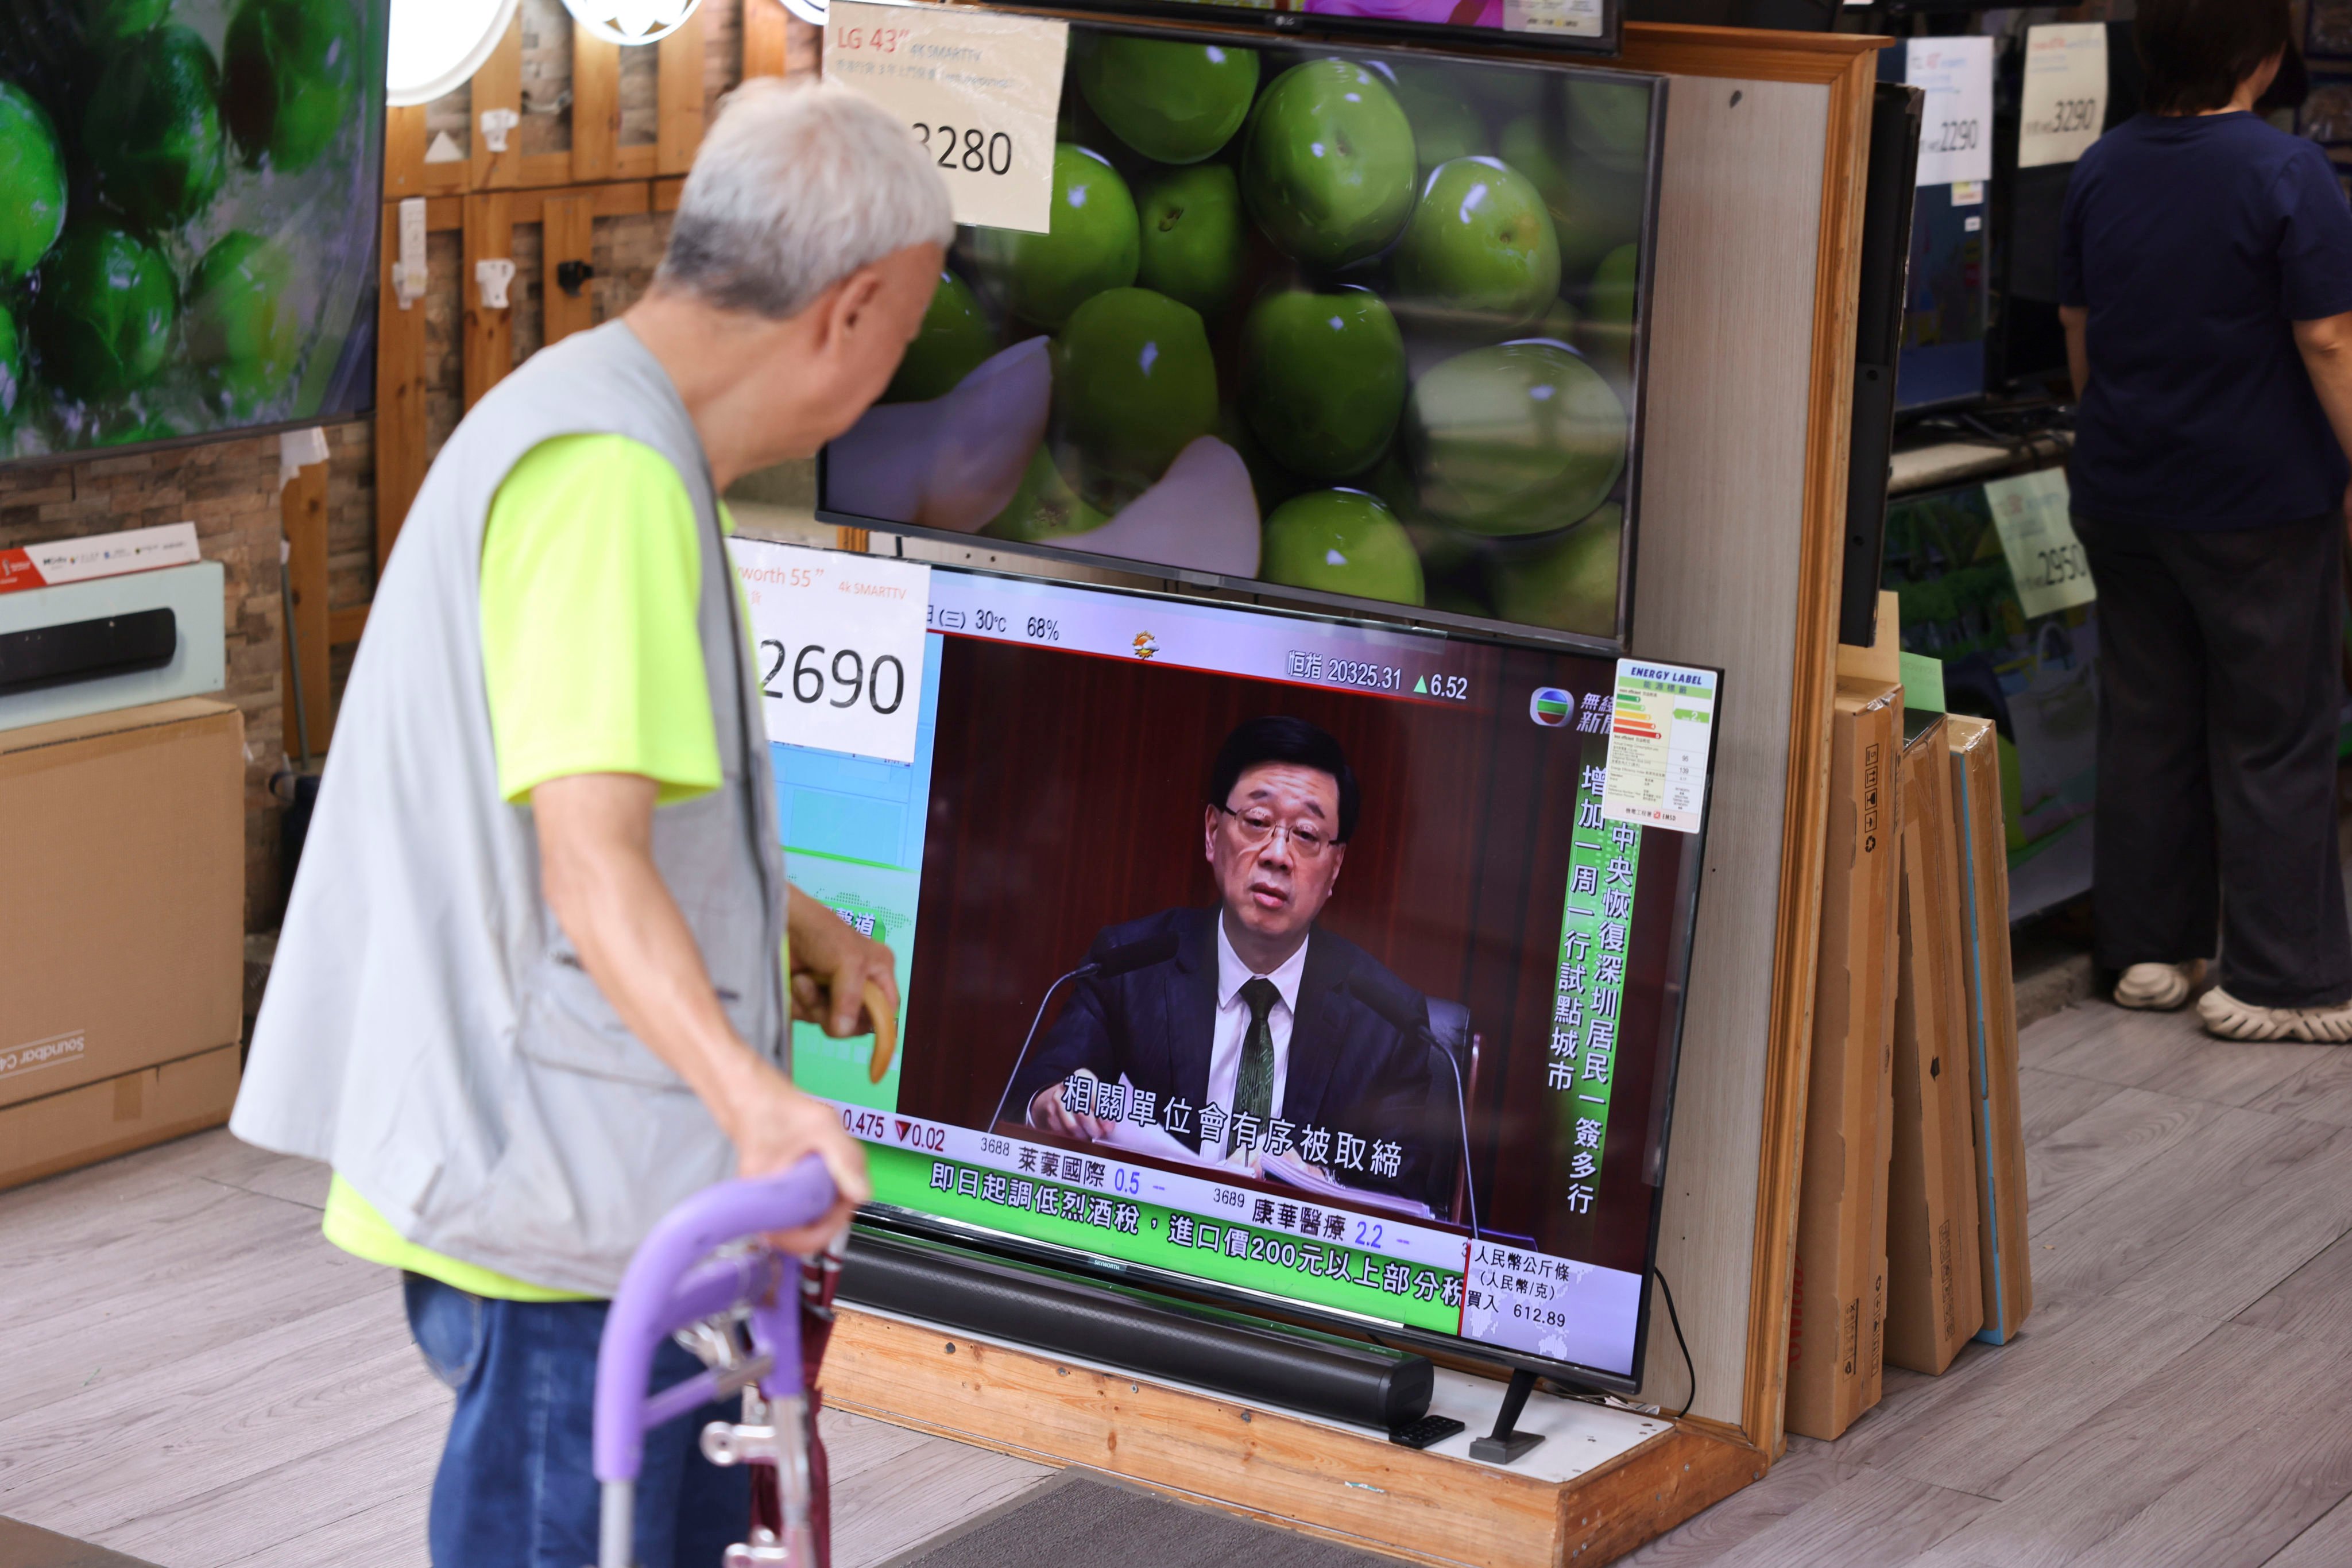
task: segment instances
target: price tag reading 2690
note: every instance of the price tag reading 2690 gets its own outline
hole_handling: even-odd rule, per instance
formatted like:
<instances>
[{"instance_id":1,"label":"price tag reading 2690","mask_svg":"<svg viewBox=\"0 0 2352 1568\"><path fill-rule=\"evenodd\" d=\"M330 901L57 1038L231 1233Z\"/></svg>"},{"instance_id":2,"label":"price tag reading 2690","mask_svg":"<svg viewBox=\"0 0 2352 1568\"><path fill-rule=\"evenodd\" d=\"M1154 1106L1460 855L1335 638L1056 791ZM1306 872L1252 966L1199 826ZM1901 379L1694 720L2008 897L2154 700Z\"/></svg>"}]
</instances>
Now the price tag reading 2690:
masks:
<instances>
[{"instance_id":1,"label":"price tag reading 2690","mask_svg":"<svg viewBox=\"0 0 2352 1568\"><path fill-rule=\"evenodd\" d=\"M776 688L789 661L788 692L790 700L810 706L821 703L835 708L854 708L862 702L879 716L896 713L905 699L908 681L904 663L894 654L883 653L870 657L848 646L834 649L812 643L793 651L780 639L761 640L762 696L772 700L785 700L788 693Z\"/></svg>"}]
</instances>

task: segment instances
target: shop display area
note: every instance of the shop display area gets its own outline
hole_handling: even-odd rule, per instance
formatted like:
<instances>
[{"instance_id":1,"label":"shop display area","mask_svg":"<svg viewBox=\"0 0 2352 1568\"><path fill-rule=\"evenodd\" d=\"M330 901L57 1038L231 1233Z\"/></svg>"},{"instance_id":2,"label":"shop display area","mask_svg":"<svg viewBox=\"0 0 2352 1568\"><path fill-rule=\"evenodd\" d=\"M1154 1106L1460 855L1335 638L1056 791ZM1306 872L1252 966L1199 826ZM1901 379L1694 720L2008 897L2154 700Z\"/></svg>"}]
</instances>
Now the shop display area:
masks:
<instances>
[{"instance_id":1,"label":"shop display area","mask_svg":"<svg viewBox=\"0 0 2352 1568\"><path fill-rule=\"evenodd\" d=\"M2330 1568L2352 1553L2352 1509L2333 1460L2346 1424L2312 1388L2346 1375L2352 1347L2341 1308L2352 1244L2336 1239L2346 1204L2342 1145L2352 1093L2335 1055L2308 1048L2223 1046L2179 1018L2128 1015L2093 1002L2030 1027L2023 1037L2039 1307L2014 1346L1969 1345L1941 1379L1891 1372L1885 1401L1834 1445L1795 1437L1767 1476L1654 1543L1637 1562L1695 1565L1855 1560L1879 1564L2191 1561ZM415 1565L447 1397L424 1367L380 1273L318 1243L325 1173L207 1134L0 1196L0 1300L7 1302L0 1429L13 1460L0 1514L168 1568L305 1568L321 1560ZM986 1447L835 1409L827 1418L842 1568L870 1568L1044 1489L1056 1474L1011 1437ZM985 1411L1011 1373L962 1334L922 1333L919 1342ZM1137 1411L1148 1385L1043 1363L1038 1375L1082 1407ZM1125 1545L1177 1560L1200 1523ZM1223 1402L1223 1427L1255 1439L1270 1428ZM337 1439L320 1446L300 1413L331 1409ZM1559 1436L1524 1463L1553 1464Z\"/></svg>"}]
</instances>

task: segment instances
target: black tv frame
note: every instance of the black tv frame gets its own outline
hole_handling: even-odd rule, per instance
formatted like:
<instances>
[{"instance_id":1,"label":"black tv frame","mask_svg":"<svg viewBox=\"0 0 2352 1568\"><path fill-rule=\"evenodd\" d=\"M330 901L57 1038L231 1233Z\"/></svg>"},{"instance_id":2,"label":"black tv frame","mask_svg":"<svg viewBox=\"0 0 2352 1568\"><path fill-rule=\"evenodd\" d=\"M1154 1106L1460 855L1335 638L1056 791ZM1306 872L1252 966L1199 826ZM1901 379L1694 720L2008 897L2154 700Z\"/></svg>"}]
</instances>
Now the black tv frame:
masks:
<instances>
[{"instance_id":1,"label":"black tv frame","mask_svg":"<svg viewBox=\"0 0 2352 1568\"><path fill-rule=\"evenodd\" d=\"M1620 656L1631 652L1643 471L1651 304L1654 294L1660 168L1664 147L1668 78L1652 73L1617 70L1570 61L1475 55L1458 48L1431 48L1389 39L1381 48L1489 67L1516 67L1548 72L1569 70L1638 79L1652 86L1651 117L1645 152L1646 185L1640 227L1638 294L1642 314L1632 361L1624 507L1620 546L1617 634L1608 638L1286 585L1086 550L1072 544L1050 545L937 528L840 510L825 504L829 445L817 453L814 517L819 522L982 549L997 554L1079 564L1133 576L1178 582L1323 609L1343 617L1366 615L1439 631L1522 641L1601 655ZM1316 30L1267 38L1262 30L1210 26L1194 6L1179 4L1163 7L1192 25L1180 29L1090 15L1079 18L1083 25L1114 34L1150 37L1233 36L1255 45L1306 46L1321 40L1339 48L1367 48L1366 39L1325 38ZM1067 16L1066 8L991 6L1014 14ZM1269 13L1318 22L1324 18L1299 13ZM1507 37L1475 29L1453 29L1482 37Z\"/></svg>"},{"instance_id":2,"label":"black tv frame","mask_svg":"<svg viewBox=\"0 0 2352 1568\"><path fill-rule=\"evenodd\" d=\"M1174 1301L1220 1305L1262 1314L1277 1325L1288 1321L1509 1369L1517 1377L1540 1377L1580 1389L1632 1396L1644 1383L1656 1258L1666 1186L1664 1176L1681 1058L1696 922L1720 748L1710 745L1702 823L1681 863L1667 949L1664 991L1674 1027L1661 1046L1657 1089L1648 1116L1643 1175L1653 1189L1631 1371L1623 1374L1399 1324L1268 1292L1087 1252L1083 1249L979 1227L896 1206L871 1202L860 1209L855 1224L878 1239L896 1237L957 1249L1107 1288L1148 1291ZM1385 632L1417 632L1450 640L1598 658L1612 656L1539 638L1411 624L1392 617L1235 601L1221 596L1045 578L1055 589L1160 602L1205 603L1247 614L1356 626ZM1041 580L1020 572L934 560L931 570L1029 583ZM1724 697L1728 674L1718 666L1659 659L1716 674L1718 711ZM1482 1150L1475 1133L1470 1140L1471 1166L1501 1157L1499 1145Z\"/></svg>"},{"instance_id":3,"label":"black tv frame","mask_svg":"<svg viewBox=\"0 0 2352 1568\"><path fill-rule=\"evenodd\" d=\"M1231 23L1244 30L1288 37L1323 34L1391 43L1442 43L1457 47L1497 45L1565 54L1613 57L1622 52L1626 0L1601 0L1603 14L1601 35L1591 39L1475 26L1346 16L1293 10L1266 10L1225 0L1087 0L1054 6L990 2L989 9L1113 22L1145 18L1172 21Z\"/></svg>"},{"instance_id":4,"label":"black tv frame","mask_svg":"<svg viewBox=\"0 0 2352 1568\"><path fill-rule=\"evenodd\" d=\"M1916 193L1915 174L1923 131L1924 91L1909 85L1883 82L1874 84L1861 244L1856 361L1846 507L1845 556L1840 605L1839 642L1866 648L1875 642L1879 587L1896 413L1896 391Z\"/></svg>"}]
</instances>

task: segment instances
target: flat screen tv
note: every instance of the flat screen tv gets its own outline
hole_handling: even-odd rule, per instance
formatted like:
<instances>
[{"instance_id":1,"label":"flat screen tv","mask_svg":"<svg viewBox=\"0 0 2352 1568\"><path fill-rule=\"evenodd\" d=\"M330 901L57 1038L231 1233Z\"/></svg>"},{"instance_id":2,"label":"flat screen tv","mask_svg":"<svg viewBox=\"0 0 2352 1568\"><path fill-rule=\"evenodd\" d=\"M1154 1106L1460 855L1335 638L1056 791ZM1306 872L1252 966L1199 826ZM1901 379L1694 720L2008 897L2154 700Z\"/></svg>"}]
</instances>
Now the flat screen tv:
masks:
<instances>
[{"instance_id":1,"label":"flat screen tv","mask_svg":"<svg viewBox=\"0 0 2352 1568\"><path fill-rule=\"evenodd\" d=\"M0 462L349 417L372 405L384 108L385 0L0 0Z\"/></svg>"},{"instance_id":2,"label":"flat screen tv","mask_svg":"<svg viewBox=\"0 0 2352 1568\"><path fill-rule=\"evenodd\" d=\"M1613 57L1621 48L1625 0L1082 0L1072 9L1102 13L1181 16L1211 12L1220 17L1271 28L1290 28L1305 24L1321 29L1404 37L1421 37L1454 42L1506 35L1510 42Z\"/></svg>"},{"instance_id":3,"label":"flat screen tv","mask_svg":"<svg viewBox=\"0 0 2352 1568\"><path fill-rule=\"evenodd\" d=\"M877 1197L866 1223L1046 1261L1074 1271L1336 1322L1629 1391L1639 1385L1700 857L1714 675L1535 642L1375 627L1316 614L933 567L920 667L890 699L918 705L910 764L777 744L781 832L793 881L896 952L904 1000L900 1050L874 1082L871 1045L795 1026L793 1073L867 1144ZM796 704L835 701L843 671L780 640L763 647L773 734L792 734ZM845 556L738 540L748 593Z\"/></svg>"},{"instance_id":4,"label":"flat screen tv","mask_svg":"<svg viewBox=\"0 0 2352 1568\"><path fill-rule=\"evenodd\" d=\"M1050 233L961 229L925 325L885 400L823 455L818 515L839 523L969 538L1339 606L1406 606L1429 622L1536 632L1615 652L1628 644L1636 538L1644 329L1663 80L1560 64L1074 22L1055 165Z\"/></svg>"}]
</instances>

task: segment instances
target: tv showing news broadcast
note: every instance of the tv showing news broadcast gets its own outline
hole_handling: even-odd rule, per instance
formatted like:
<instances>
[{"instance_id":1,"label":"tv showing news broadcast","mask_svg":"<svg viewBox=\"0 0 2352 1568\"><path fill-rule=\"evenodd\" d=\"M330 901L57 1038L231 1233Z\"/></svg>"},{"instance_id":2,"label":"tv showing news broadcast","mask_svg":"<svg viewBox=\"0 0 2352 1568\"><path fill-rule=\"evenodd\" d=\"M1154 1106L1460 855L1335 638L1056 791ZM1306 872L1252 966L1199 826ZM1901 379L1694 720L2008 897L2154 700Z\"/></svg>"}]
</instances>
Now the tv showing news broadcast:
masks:
<instances>
[{"instance_id":1,"label":"tv showing news broadcast","mask_svg":"<svg viewBox=\"0 0 2352 1568\"><path fill-rule=\"evenodd\" d=\"M1223 580L1313 603L1408 608L1433 622L1537 631L1616 652L1629 646L1655 170L1665 90L1663 78L1585 67L1076 21L1071 24L1045 232L962 226L920 330L882 401L823 454L820 517ZM972 168L999 155L994 142L955 153Z\"/></svg>"},{"instance_id":2,"label":"tv showing news broadcast","mask_svg":"<svg viewBox=\"0 0 2352 1568\"><path fill-rule=\"evenodd\" d=\"M1628 1390L1638 1383L1692 915L1697 892L1716 678L1709 671L1088 586L930 567L919 655L806 646L773 598L801 571L877 600L914 590L858 577L912 566L738 540L776 739L859 701L914 710L901 761L807 744L775 745L782 836L793 881L895 951L904 998L900 1049L876 1080L872 1044L795 1028L793 1074L868 1143L882 1222L1440 1343Z\"/></svg>"}]
</instances>

